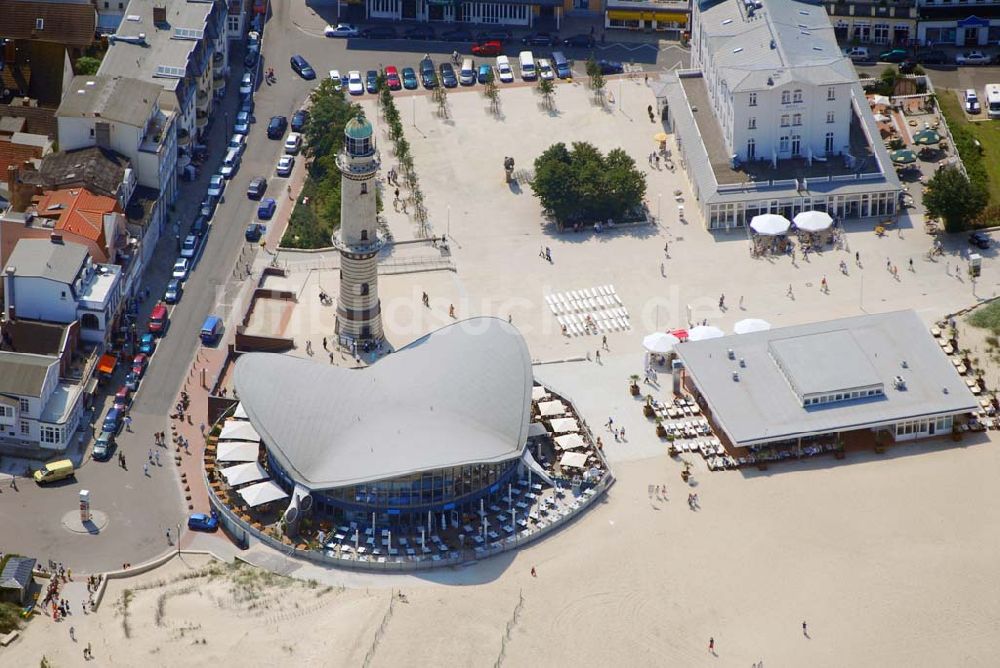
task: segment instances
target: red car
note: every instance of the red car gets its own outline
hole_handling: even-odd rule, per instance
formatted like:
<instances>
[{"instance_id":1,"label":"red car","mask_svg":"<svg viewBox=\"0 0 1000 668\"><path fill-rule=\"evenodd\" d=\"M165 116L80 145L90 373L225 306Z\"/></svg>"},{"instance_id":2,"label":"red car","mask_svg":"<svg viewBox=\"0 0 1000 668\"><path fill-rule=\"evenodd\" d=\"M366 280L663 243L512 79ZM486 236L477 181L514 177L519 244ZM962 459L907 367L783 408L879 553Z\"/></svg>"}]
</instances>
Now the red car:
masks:
<instances>
[{"instance_id":1,"label":"red car","mask_svg":"<svg viewBox=\"0 0 1000 668\"><path fill-rule=\"evenodd\" d=\"M498 41L487 41L485 42L477 43L472 46L471 51L475 56L497 56L502 54L502 44Z\"/></svg>"},{"instance_id":2,"label":"red car","mask_svg":"<svg viewBox=\"0 0 1000 668\"><path fill-rule=\"evenodd\" d=\"M149 357L144 354L138 354L133 358L131 371L139 378L143 376L148 364Z\"/></svg>"},{"instance_id":3,"label":"red car","mask_svg":"<svg viewBox=\"0 0 1000 668\"><path fill-rule=\"evenodd\" d=\"M123 412L131 405L131 391L127 386L122 386L115 395L113 407Z\"/></svg>"},{"instance_id":4,"label":"red car","mask_svg":"<svg viewBox=\"0 0 1000 668\"><path fill-rule=\"evenodd\" d=\"M400 90L402 86L399 74L397 68L394 66L389 66L385 68L384 74L387 86L391 90Z\"/></svg>"}]
</instances>

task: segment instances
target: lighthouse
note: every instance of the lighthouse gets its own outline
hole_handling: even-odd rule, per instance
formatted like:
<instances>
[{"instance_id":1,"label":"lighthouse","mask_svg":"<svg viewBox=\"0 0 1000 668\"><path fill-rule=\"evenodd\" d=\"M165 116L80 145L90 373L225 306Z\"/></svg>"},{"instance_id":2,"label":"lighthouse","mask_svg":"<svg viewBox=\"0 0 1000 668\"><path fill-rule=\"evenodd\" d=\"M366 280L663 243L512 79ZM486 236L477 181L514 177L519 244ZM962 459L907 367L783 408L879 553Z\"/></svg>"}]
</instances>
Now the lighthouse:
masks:
<instances>
[{"instance_id":1,"label":"lighthouse","mask_svg":"<svg viewBox=\"0 0 1000 668\"><path fill-rule=\"evenodd\" d=\"M346 124L344 145L336 161L342 175L341 188L341 218L339 231L333 237L334 246L338 248L341 258L339 299L337 305L336 332L341 342L365 347L378 345L384 340L377 283L377 257L382 244L377 233L376 187L375 180L379 165L372 125L360 114Z\"/></svg>"}]
</instances>

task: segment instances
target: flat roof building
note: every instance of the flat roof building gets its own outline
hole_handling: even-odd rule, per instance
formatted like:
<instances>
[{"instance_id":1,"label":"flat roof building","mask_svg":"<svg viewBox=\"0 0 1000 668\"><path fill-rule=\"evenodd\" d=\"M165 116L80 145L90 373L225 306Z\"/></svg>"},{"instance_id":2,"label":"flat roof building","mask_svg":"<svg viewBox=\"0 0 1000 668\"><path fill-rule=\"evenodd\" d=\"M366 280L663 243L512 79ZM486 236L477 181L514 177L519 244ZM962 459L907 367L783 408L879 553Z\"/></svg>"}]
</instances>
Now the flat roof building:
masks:
<instances>
[{"instance_id":1,"label":"flat roof building","mask_svg":"<svg viewBox=\"0 0 1000 668\"><path fill-rule=\"evenodd\" d=\"M700 397L713 421L732 446L750 448L859 430L884 431L901 440L951 433L953 417L974 410L979 406L967 386L914 311L910 310L866 315L676 345L676 353L683 364L687 387Z\"/></svg>"}]
</instances>

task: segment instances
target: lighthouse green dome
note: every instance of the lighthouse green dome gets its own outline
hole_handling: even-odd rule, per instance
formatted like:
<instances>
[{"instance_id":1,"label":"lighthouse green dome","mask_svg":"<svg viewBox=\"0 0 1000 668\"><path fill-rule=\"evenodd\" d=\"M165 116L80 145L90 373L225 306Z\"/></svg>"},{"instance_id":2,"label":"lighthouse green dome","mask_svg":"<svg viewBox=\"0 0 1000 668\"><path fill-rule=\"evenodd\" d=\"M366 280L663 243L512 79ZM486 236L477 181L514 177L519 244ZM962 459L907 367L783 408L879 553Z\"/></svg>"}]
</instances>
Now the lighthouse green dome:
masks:
<instances>
[{"instance_id":1,"label":"lighthouse green dome","mask_svg":"<svg viewBox=\"0 0 1000 668\"><path fill-rule=\"evenodd\" d=\"M363 139L370 138L373 134L373 127L363 115L359 115L347 122L345 129L345 136L352 139Z\"/></svg>"}]
</instances>

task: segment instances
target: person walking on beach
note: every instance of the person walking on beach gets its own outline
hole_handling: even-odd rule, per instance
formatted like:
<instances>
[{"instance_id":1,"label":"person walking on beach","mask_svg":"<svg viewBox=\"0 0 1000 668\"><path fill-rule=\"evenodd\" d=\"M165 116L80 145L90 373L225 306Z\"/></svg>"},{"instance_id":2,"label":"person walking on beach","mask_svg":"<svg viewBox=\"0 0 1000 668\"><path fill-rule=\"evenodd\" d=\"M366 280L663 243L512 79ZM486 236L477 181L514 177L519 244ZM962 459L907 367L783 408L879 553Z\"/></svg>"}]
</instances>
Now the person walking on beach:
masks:
<instances>
[{"instance_id":1,"label":"person walking on beach","mask_svg":"<svg viewBox=\"0 0 1000 668\"><path fill-rule=\"evenodd\" d=\"M608 351L609 349L606 335L602 335L602 346L604 350Z\"/></svg>"},{"instance_id":2,"label":"person walking on beach","mask_svg":"<svg viewBox=\"0 0 1000 668\"><path fill-rule=\"evenodd\" d=\"M804 621L802 623L802 627L803 635L807 638L809 638L809 636L807 628L807 623L808 622Z\"/></svg>"},{"instance_id":3,"label":"person walking on beach","mask_svg":"<svg viewBox=\"0 0 1000 668\"><path fill-rule=\"evenodd\" d=\"M75 633L75 627L71 626L69 629L69 634L71 638L74 642L76 642Z\"/></svg>"},{"instance_id":4,"label":"person walking on beach","mask_svg":"<svg viewBox=\"0 0 1000 668\"><path fill-rule=\"evenodd\" d=\"M536 567L535 569L534 565L531 569L530 573L532 577L537 577Z\"/></svg>"},{"instance_id":5,"label":"person walking on beach","mask_svg":"<svg viewBox=\"0 0 1000 668\"><path fill-rule=\"evenodd\" d=\"M147 461L143 466L144 476L149 477L149 464Z\"/></svg>"},{"instance_id":6,"label":"person walking on beach","mask_svg":"<svg viewBox=\"0 0 1000 668\"><path fill-rule=\"evenodd\" d=\"M710 652L710 653L715 654L714 643L714 637L710 637L708 648Z\"/></svg>"}]
</instances>

